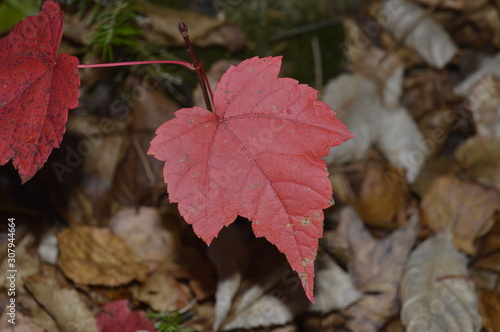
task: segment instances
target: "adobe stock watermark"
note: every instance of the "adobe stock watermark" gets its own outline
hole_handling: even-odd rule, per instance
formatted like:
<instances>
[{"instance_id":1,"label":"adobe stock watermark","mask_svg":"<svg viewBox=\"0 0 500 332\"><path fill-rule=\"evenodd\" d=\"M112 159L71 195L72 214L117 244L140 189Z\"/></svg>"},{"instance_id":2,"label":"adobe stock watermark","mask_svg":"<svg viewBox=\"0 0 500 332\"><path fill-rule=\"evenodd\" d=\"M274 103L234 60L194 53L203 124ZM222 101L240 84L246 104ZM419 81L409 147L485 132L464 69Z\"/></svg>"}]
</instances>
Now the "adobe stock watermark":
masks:
<instances>
[{"instance_id":1,"label":"adobe stock watermark","mask_svg":"<svg viewBox=\"0 0 500 332\"><path fill-rule=\"evenodd\" d=\"M7 262L6 279L8 280L8 284L7 295L9 298L8 304L6 306L6 313L8 317L8 322L13 325L17 324L16 323L16 281L17 277L16 260L15 239L16 241L16 229L15 218L8 218L8 222L7 224L8 228L7 237Z\"/></svg>"}]
</instances>

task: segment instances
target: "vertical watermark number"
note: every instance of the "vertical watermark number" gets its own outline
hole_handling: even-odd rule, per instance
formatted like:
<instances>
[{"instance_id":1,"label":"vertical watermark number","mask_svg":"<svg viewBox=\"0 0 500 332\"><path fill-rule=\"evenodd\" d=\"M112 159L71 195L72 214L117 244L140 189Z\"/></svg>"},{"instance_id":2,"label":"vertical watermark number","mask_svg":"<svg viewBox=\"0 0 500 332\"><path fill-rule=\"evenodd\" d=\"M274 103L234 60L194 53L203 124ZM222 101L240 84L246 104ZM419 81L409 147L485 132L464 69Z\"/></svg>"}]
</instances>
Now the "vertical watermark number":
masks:
<instances>
[{"instance_id":1,"label":"vertical watermark number","mask_svg":"<svg viewBox=\"0 0 500 332\"><path fill-rule=\"evenodd\" d=\"M8 287L7 294L9 298L8 304L6 308L6 313L9 317L8 322L14 325L16 317L16 297L15 299L16 291L16 276L17 272L16 265L15 237L16 233L15 218L8 218L7 249L7 273Z\"/></svg>"}]
</instances>

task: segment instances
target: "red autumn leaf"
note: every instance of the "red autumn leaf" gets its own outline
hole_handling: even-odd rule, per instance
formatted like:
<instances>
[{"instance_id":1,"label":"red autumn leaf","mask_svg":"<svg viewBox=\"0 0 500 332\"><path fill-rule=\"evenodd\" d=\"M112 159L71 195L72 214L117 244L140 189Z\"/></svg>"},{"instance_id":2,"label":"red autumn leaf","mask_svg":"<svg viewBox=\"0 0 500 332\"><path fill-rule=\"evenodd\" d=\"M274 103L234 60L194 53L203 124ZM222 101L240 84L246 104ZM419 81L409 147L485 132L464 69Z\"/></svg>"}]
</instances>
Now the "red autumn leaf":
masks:
<instances>
[{"instance_id":1,"label":"red autumn leaf","mask_svg":"<svg viewBox=\"0 0 500 332\"><path fill-rule=\"evenodd\" d=\"M307 295L312 300L314 265L319 239L322 235L323 210L332 204L332 191L325 162L321 158L329 153L329 147L340 144L353 136L339 120L334 117L335 113L324 103L316 100L317 91L292 79L277 77L281 66L281 57L259 58L255 57L229 69L222 77L214 93L215 114L198 107L176 111L175 118L159 127L148 153L165 162L164 178L168 186L170 202L178 202L178 209L188 223L192 224L196 234L209 244L222 228L232 223L238 215L251 219L255 236L264 236L285 254L292 268L298 272Z\"/></svg>"},{"instance_id":2,"label":"red autumn leaf","mask_svg":"<svg viewBox=\"0 0 500 332\"><path fill-rule=\"evenodd\" d=\"M57 2L45 1L39 15L30 17L14 26L9 36L0 40L0 128L2 128L0 136L0 166L12 159L15 168L17 168L23 183L30 179L44 164L53 148L60 145L67 120L67 110L78 106L80 80L77 66L79 62L77 58L66 54L57 55L63 31L63 15Z\"/></svg>"},{"instance_id":3,"label":"red autumn leaf","mask_svg":"<svg viewBox=\"0 0 500 332\"><path fill-rule=\"evenodd\" d=\"M142 331L156 331L152 322L148 320L144 312L142 311L130 311L129 305L127 299L120 299L106 304L103 308L102 312L98 314L96 318L99 330L102 332L135 332L139 330Z\"/></svg>"}]
</instances>

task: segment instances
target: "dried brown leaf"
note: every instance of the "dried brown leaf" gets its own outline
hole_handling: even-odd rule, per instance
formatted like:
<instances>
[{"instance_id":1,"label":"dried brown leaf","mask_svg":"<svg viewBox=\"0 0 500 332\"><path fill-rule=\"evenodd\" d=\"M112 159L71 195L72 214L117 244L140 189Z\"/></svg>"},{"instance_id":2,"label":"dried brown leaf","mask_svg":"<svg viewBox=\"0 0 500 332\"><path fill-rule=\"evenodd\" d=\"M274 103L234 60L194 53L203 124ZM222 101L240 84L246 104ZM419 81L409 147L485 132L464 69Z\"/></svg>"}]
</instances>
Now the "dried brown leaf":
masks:
<instances>
[{"instance_id":1,"label":"dried brown leaf","mask_svg":"<svg viewBox=\"0 0 500 332\"><path fill-rule=\"evenodd\" d=\"M496 138L484 136L475 136L470 138L465 142L459 146L455 152L455 157L466 170L471 177L482 184L493 187L500 191L500 149L498 148L500 145L500 137Z\"/></svg>"},{"instance_id":2,"label":"dried brown leaf","mask_svg":"<svg viewBox=\"0 0 500 332\"><path fill-rule=\"evenodd\" d=\"M35 299L40 303L49 314L53 317L61 331L70 332L98 332L97 324L94 315L84 303L76 290L68 288L62 288L58 286L55 279L37 276L33 276L26 279L26 286Z\"/></svg>"},{"instance_id":3,"label":"dried brown leaf","mask_svg":"<svg viewBox=\"0 0 500 332\"><path fill-rule=\"evenodd\" d=\"M474 259L471 270L471 272L477 285L482 288L488 289L493 291L500 292L500 213L495 213L495 223L490 232L483 237L478 242L478 252Z\"/></svg>"},{"instance_id":4,"label":"dried brown leaf","mask_svg":"<svg viewBox=\"0 0 500 332\"><path fill-rule=\"evenodd\" d=\"M482 325L478 309L478 301L475 291L473 281L469 278L466 256L459 252L453 244L452 235L448 230L426 240L412 253L406 265L404 277L401 282L400 295L403 305L401 311L401 320L407 332L426 331L446 332L451 331L462 332L479 331Z\"/></svg>"},{"instance_id":5,"label":"dried brown leaf","mask_svg":"<svg viewBox=\"0 0 500 332\"><path fill-rule=\"evenodd\" d=\"M148 304L153 310L160 312L166 312L179 310L187 306L191 299L191 293L189 287L185 284L178 281L174 278L175 272L178 267L169 260L165 260L163 264L157 268L155 272L138 288L135 297L138 301Z\"/></svg>"},{"instance_id":6,"label":"dried brown leaf","mask_svg":"<svg viewBox=\"0 0 500 332\"><path fill-rule=\"evenodd\" d=\"M404 172L396 169L388 164L383 164L382 161L371 159L365 163L360 175L362 181L359 185L355 200L348 202L355 207L360 218L366 223L373 226L387 228L394 228L398 224L394 224L393 220L396 215L404 206L409 198L409 194Z\"/></svg>"},{"instance_id":7,"label":"dried brown leaf","mask_svg":"<svg viewBox=\"0 0 500 332\"><path fill-rule=\"evenodd\" d=\"M422 202L423 220L434 233L439 233L454 225L453 230L453 236L455 245L460 249L469 254L474 254L476 250L474 244L474 240L480 236L485 234L492 226L494 221L493 216L495 210L500 209L500 194L493 190L485 188L472 182L465 181L449 176L442 176L434 181L429 190L424 197Z\"/></svg>"},{"instance_id":8,"label":"dried brown leaf","mask_svg":"<svg viewBox=\"0 0 500 332\"><path fill-rule=\"evenodd\" d=\"M134 280L145 281L147 273L147 265L126 244L121 238L114 234L108 228L100 228L85 226L77 226L65 229L58 234L59 248L59 264L65 275L76 283L83 284L94 285L117 286L126 284Z\"/></svg>"},{"instance_id":9,"label":"dried brown leaf","mask_svg":"<svg viewBox=\"0 0 500 332\"><path fill-rule=\"evenodd\" d=\"M348 229L348 236L353 254L353 260L350 264L349 269L357 287L364 295L358 302L346 310L346 314L352 318L345 325L353 331L362 331L367 332L378 331L388 318L396 314L398 308L397 303L397 291L407 256L417 237L419 230L418 226L419 218L416 210L409 210L408 222L383 240L375 240L366 229L353 208L347 207L341 213L343 217L352 220Z\"/></svg>"},{"instance_id":10,"label":"dried brown leaf","mask_svg":"<svg viewBox=\"0 0 500 332\"><path fill-rule=\"evenodd\" d=\"M483 320L484 328L489 332L500 332L500 316L498 315L498 311L500 307L500 292L491 291L486 289L481 289L479 293L480 294L481 308L481 312Z\"/></svg>"}]
</instances>

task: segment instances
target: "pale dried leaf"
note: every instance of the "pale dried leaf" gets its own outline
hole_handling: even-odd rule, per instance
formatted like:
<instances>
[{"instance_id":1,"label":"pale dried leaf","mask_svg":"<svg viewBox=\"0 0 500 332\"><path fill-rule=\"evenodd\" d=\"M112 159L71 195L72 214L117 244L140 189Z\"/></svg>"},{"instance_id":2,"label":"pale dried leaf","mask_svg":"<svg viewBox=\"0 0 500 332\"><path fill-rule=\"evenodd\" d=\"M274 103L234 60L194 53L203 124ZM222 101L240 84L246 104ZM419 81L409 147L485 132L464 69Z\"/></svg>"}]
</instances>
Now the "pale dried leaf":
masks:
<instances>
[{"instance_id":1,"label":"pale dried leaf","mask_svg":"<svg viewBox=\"0 0 500 332\"><path fill-rule=\"evenodd\" d=\"M283 325L293 320L294 315L289 307L277 297L269 294L265 294L254 302L243 311L238 313L235 318L223 327L223 331L227 331L235 329L249 329L259 327L265 327L277 325Z\"/></svg>"},{"instance_id":2,"label":"pale dried leaf","mask_svg":"<svg viewBox=\"0 0 500 332\"><path fill-rule=\"evenodd\" d=\"M66 276L76 283L94 285L119 286L130 282L135 279L141 281L145 280L147 273L147 266L125 243L121 238L114 234L107 228L100 228L84 226L76 226L64 230L58 234L60 266Z\"/></svg>"},{"instance_id":3,"label":"pale dried leaf","mask_svg":"<svg viewBox=\"0 0 500 332\"><path fill-rule=\"evenodd\" d=\"M384 153L391 164L406 170L408 182L413 183L419 174L430 152L427 146L423 144L424 138L418 127L413 119L405 109L401 108L387 115L379 128L380 132L380 137L378 141L378 146Z\"/></svg>"},{"instance_id":4,"label":"pale dried leaf","mask_svg":"<svg viewBox=\"0 0 500 332\"><path fill-rule=\"evenodd\" d=\"M330 153L325 159L329 164L334 163L339 164L362 159L372 144L376 141L378 134L378 128L385 112L380 102L375 84L359 74L344 74L331 81L326 85L321 99L331 107L336 112L338 116L356 136L341 145L330 149Z\"/></svg>"},{"instance_id":5,"label":"pale dried leaf","mask_svg":"<svg viewBox=\"0 0 500 332\"><path fill-rule=\"evenodd\" d=\"M172 255L173 247L173 240L171 235L162 227L160 214L156 208L142 206L138 208L125 208L117 212L111 219L109 223L110 230L117 235L122 238L129 248L133 251L147 263L151 272L169 255Z\"/></svg>"},{"instance_id":6,"label":"pale dried leaf","mask_svg":"<svg viewBox=\"0 0 500 332\"><path fill-rule=\"evenodd\" d=\"M494 221L493 216L496 210L500 210L500 194L493 190L485 188L475 183L461 180L450 176L442 176L434 181L429 190L424 197L421 205L423 214L424 221L434 233L439 233L447 229L453 225L453 237L455 245L460 249L470 254L474 254L476 250L474 244L474 240L483 235L493 226Z\"/></svg>"},{"instance_id":7,"label":"pale dried leaf","mask_svg":"<svg viewBox=\"0 0 500 332\"><path fill-rule=\"evenodd\" d=\"M409 211L407 223L382 240L377 240L372 237L359 218L353 208L347 207L342 210L341 217L351 220L348 230L348 237L353 255L353 259L349 266L349 270L357 287L364 295L358 302L346 310L346 314L352 318L347 322L346 326L353 331L373 332L378 331L388 318L396 314L398 308L397 301L397 290L407 256L417 237L419 229L418 225L419 221L418 211L414 210Z\"/></svg>"},{"instance_id":8,"label":"pale dried leaf","mask_svg":"<svg viewBox=\"0 0 500 332\"><path fill-rule=\"evenodd\" d=\"M401 282L400 295L403 305L401 311L401 321L406 327L406 331L411 332L419 331L446 332L450 331L463 332L479 331L482 325L478 309L478 301L473 282L469 277L467 269L467 258L454 247L451 232L446 231L424 241L411 255L406 265L404 277Z\"/></svg>"},{"instance_id":9,"label":"pale dried leaf","mask_svg":"<svg viewBox=\"0 0 500 332\"><path fill-rule=\"evenodd\" d=\"M58 244L57 237L52 229L43 233L38 248L38 252L39 256L42 261L53 265L57 265L58 249Z\"/></svg>"},{"instance_id":10,"label":"pale dried leaf","mask_svg":"<svg viewBox=\"0 0 500 332\"><path fill-rule=\"evenodd\" d=\"M426 159L430 152L425 145L421 144L423 136L414 121L405 109L400 107L387 108L382 105L381 98L374 83L359 74L344 74L329 82L325 87L322 100L337 112L338 116L356 136L343 144L330 149L330 154L324 159L329 163L339 164L362 159L372 144L376 144L394 166L404 169L407 173L407 178L410 183L416 179Z\"/></svg>"},{"instance_id":11,"label":"pale dried leaf","mask_svg":"<svg viewBox=\"0 0 500 332\"><path fill-rule=\"evenodd\" d=\"M49 314L53 317L61 331L70 332L98 332L97 324L93 314L80 298L76 290L68 288L62 288L58 286L55 280L51 278L45 278L38 276L33 276L26 279L26 286L35 299L40 303Z\"/></svg>"},{"instance_id":12,"label":"pale dried leaf","mask_svg":"<svg viewBox=\"0 0 500 332\"><path fill-rule=\"evenodd\" d=\"M446 31L440 26L418 5L402 0L386 0L378 18L379 22L398 39L402 39L405 44L417 51L426 62L433 67L442 68L451 60L458 50L457 46L453 42Z\"/></svg>"},{"instance_id":13,"label":"pale dried leaf","mask_svg":"<svg viewBox=\"0 0 500 332\"><path fill-rule=\"evenodd\" d=\"M355 287L349 275L342 269L329 257L324 254L323 259L318 258L317 261L315 275L315 303L310 305L310 311L317 312L324 314L328 313L334 310L339 310L344 308L358 300L362 296Z\"/></svg>"}]
</instances>

